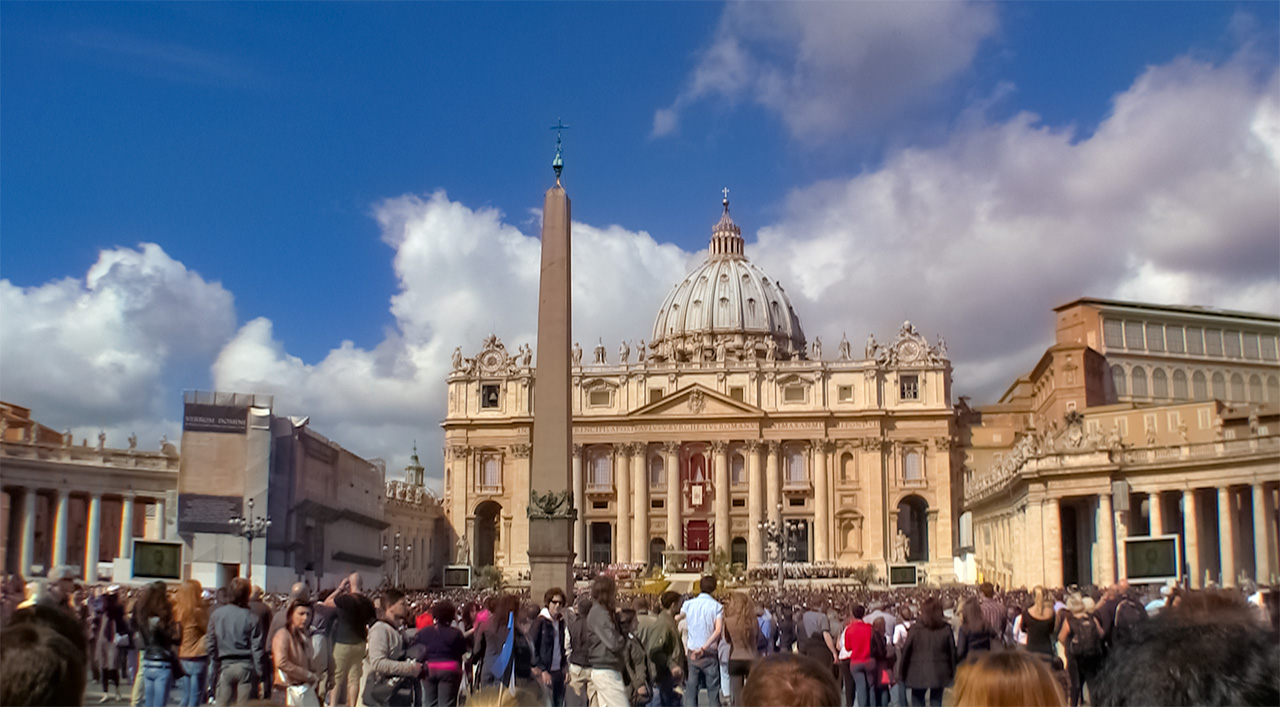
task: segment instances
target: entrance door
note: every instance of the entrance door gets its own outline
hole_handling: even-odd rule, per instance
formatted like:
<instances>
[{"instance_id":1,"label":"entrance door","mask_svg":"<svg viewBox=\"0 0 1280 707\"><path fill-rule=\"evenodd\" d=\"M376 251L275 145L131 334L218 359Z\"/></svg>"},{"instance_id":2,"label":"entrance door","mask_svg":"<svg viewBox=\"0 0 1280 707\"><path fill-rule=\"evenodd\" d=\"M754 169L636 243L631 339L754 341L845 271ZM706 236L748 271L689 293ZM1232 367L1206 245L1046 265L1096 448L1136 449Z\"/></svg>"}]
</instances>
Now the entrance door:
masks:
<instances>
[{"instance_id":1,"label":"entrance door","mask_svg":"<svg viewBox=\"0 0 1280 707\"><path fill-rule=\"evenodd\" d=\"M687 560L692 563L704 563L709 560L710 540L710 526L707 520L691 520L686 523L685 531L686 535L686 548L689 553Z\"/></svg>"},{"instance_id":2,"label":"entrance door","mask_svg":"<svg viewBox=\"0 0 1280 707\"><path fill-rule=\"evenodd\" d=\"M590 536L590 562L594 564L610 564L612 560L612 529L609 522L592 522Z\"/></svg>"}]
</instances>

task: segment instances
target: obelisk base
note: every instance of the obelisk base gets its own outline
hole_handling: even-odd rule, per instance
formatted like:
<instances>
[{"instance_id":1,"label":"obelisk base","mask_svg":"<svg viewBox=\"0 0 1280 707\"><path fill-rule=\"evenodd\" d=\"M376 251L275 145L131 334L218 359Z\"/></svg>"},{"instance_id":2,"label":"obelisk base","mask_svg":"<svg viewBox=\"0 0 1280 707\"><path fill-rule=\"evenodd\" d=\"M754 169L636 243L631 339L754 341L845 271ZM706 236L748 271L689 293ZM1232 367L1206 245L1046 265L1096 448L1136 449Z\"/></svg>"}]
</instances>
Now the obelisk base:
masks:
<instances>
[{"instance_id":1,"label":"obelisk base","mask_svg":"<svg viewBox=\"0 0 1280 707\"><path fill-rule=\"evenodd\" d=\"M573 565L577 554L570 549L566 551L566 538L572 538L574 518L558 518L548 519L530 518L529 525L530 598L541 605L545 591L553 587L560 587L566 594L566 600L572 603L574 595Z\"/></svg>"}]
</instances>

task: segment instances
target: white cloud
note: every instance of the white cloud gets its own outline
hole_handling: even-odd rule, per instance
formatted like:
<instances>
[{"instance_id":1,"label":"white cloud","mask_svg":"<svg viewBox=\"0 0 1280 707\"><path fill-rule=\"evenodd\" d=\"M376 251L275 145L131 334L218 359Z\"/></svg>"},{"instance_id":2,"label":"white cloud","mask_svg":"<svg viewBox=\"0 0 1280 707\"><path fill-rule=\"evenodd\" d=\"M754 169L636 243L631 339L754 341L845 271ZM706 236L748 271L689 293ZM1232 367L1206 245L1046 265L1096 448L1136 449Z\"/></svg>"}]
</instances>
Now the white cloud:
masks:
<instances>
[{"instance_id":1,"label":"white cloud","mask_svg":"<svg viewBox=\"0 0 1280 707\"><path fill-rule=\"evenodd\" d=\"M672 106L655 111L653 135L660 138L677 130L680 112L698 101L722 99L732 103L748 100L782 117L794 137L817 140L835 135L855 126L877 125L929 100L942 86L969 67L980 44L998 29L995 6L986 3L854 2L804 3L731 2L726 6L715 34Z\"/></svg>"},{"instance_id":2,"label":"white cloud","mask_svg":"<svg viewBox=\"0 0 1280 707\"><path fill-rule=\"evenodd\" d=\"M160 246L145 242L136 249L120 248L104 250L83 279L69 278L26 289L0 279L0 357L4 372L0 385L0 396L13 403L31 407L37 420L57 429L72 427L78 437L95 441L99 428L109 429L109 444L123 446L129 430L140 432L140 446L151 447L163 433L176 440L176 423L164 420L163 414L172 391L166 389L164 375L169 366L196 363L201 366L219 349L235 329L233 296L217 282L209 282L168 256Z\"/></svg>"}]
</instances>

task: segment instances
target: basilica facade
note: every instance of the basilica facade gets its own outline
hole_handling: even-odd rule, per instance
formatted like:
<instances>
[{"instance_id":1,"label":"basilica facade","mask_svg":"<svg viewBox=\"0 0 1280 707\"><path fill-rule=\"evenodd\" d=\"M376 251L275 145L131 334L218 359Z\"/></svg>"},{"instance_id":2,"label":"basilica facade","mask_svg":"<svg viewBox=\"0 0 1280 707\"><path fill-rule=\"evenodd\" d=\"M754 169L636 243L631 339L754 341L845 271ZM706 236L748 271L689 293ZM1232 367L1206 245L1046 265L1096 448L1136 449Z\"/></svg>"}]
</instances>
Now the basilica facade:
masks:
<instances>
[{"instance_id":1,"label":"basilica facade","mask_svg":"<svg viewBox=\"0 0 1280 707\"><path fill-rule=\"evenodd\" d=\"M572 351L574 547L578 563L648 565L699 563L721 552L748 568L761 566L777 553L760 526L768 520L793 529L786 553L791 561L847 566L877 565L882 577L889 561L914 562L939 581L953 577L953 507L960 499L952 482L954 421L951 399L951 369L943 340L928 341L908 322L883 343L872 337L857 352L846 338L825 353L819 336L810 342L783 288L745 257L742 234L730 216L727 199L720 221L713 227L707 260L677 283L657 312L650 341L623 342L612 357L603 345L594 346L588 358L576 343ZM456 349L447 385L444 461L444 509L459 534L458 560L478 566L492 565L513 576L528 568L529 467L537 376L531 348L522 344L512 353L497 336L489 336L471 357Z\"/></svg>"}]
</instances>

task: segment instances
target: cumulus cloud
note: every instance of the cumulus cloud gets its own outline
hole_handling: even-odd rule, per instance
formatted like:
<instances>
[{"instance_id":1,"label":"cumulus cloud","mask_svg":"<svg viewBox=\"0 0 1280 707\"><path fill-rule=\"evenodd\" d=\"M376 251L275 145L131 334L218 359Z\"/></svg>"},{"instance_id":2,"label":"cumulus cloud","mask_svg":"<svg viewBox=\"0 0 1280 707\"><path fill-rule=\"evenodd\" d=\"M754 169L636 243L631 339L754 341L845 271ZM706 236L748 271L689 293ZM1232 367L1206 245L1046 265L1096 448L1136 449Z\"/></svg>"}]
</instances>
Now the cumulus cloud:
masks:
<instances>
[{"instance_id":1,"label":"cumulus cloud","mask_svg":"<svg viewBox=\"0 0 1280 707\"><path fill-rule=\"evenodd\" d=\"M791 286L790 292L811 333L884 331L906 317L947 337L957 366L957 393L989 401L1041 354L1052 336L1051 308L1084 295L1176 304L1194 304L1280 313L1280 141L1276 138L1280 80L1273 66L1258 67L1242 54L1220 66L1183 59L1146 70L1127 90L1114 97L1111 112L1091 135L1083 135L1073 128L1047 126L1028 113L1001 123L970 115L944 145L927 149L905 149L890 155L881 168L846 179L812 185L787 195L784 218L762 229L752 255Z\"/></svg>"},{"instance_id":2,"label":"cumulus cloud","mask_svg":"<svg viewBox=\"0 0 1280 707\"><path fill-rule=\"evenodd\" d=\"M722 99L732 104L748 100L781 117L794 137L824 139L856 126L875 125L927 100L937 89L968 68L981 43L999 28L994 5L983 3L919 3L851 2L812 3L732 2L727 4L710 45L704 50L672 106L655 111L652 135L660 137L677 131L681 112L699 101Z\"/></svg>"},{"instance_id":3,"label":"cumulus cloud","mask_svg":"<svg viewBox=\"0 0 1280 707\"><path fill-rule=\"evenodd\" d=\"M141 447L158 440L163 433L176 440L177 423L163 419L168 400L165 372L173 367L194 362L203 367L235 330L234 298L219 283L207 281L167 255L159 245L145 242L136 248L104 249L83 279L73 277L26 289L0 279L0 355L4 368L0 392L5 400L32 407L35 418L57 429L72 427L78 437L95 439L100 427L109 430L109 444L124 444L129 431L138 431Z\"/></svg>"}]
</instances>

